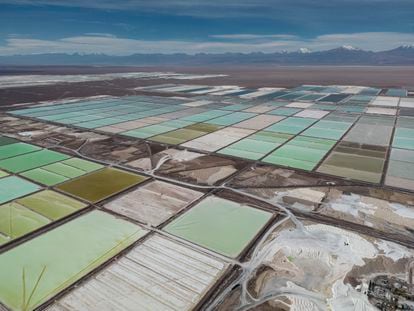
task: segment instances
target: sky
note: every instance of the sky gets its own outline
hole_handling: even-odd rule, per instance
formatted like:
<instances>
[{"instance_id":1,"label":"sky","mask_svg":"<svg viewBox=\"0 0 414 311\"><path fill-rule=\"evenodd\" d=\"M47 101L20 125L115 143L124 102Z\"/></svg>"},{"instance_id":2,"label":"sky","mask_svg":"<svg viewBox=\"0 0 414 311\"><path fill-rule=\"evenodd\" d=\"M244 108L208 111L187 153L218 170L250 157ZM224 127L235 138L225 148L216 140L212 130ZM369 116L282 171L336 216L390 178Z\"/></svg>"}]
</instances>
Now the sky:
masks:
<instances>
[{"instance_id":1,"label":"sky","mask_svg":"<svg viewBox=\"0 0 414 311\"><path fill-rule=\"evenodd\" d=\"M243 53L258 52L296 51L300 49L325 50L345 45L375 51L392 49L401 45L414 45L414 0L31 0L0 0L0 55L51 53L102 53L110 55L127 55L137 53L214 53L237 52Z\"/></svg>"}]
</instances>

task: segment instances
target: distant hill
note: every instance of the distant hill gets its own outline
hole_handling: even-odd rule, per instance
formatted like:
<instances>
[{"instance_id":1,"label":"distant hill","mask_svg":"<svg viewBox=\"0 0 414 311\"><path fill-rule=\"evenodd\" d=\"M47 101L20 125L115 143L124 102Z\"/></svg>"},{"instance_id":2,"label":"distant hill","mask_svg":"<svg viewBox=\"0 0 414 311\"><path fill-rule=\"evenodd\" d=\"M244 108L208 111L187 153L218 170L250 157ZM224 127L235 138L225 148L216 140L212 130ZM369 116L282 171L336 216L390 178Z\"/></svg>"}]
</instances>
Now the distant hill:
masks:
<instances>
[{"instance_id":1,"label":"distant hill","mask_svg":"<svg viewBox=\"0 0 414 311\"><path fill-rule=\"evenodd\" d=\"M334 49L322 51L313 51L303 48L296 52L256 53L234 53L212 54L202 53L193 55L183 54L134 54L127 56L114 56L102 54L43 54L0 56L0 65L125 65L123 66L132 65L186 65L190 66L201 65L259 65L261 64L266 65L270 64L279 65L414 65L414 46L401 46L392 50L376 52L367 51L349 46L344 46Z\"/></svg>"}]
</instances>

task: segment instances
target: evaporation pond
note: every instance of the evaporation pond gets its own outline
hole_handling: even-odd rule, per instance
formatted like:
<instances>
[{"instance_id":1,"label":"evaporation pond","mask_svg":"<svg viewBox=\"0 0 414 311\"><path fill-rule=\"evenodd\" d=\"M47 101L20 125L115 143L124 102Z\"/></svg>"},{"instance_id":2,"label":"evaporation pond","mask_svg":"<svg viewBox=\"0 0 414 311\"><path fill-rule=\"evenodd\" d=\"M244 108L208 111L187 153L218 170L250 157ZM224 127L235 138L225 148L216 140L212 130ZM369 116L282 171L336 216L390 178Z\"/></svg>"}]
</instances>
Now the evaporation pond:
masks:
<instances>
[{"instance_id":1,"label":"evaporation pond","mask_svg":"<svg viewBox=\"0 0 414 311\"><path fill-rule=\"evenodd\" d=\"M0 179L0 204L19 197L32 193L41 189L40 186L25 180L16 176L7 176L9 177L4 177Z\"/></svg>"},{"instance_id":2,"label":"evaporation pond","mask_svg":"<svg viewBox=\"0 0 414 311\"><path fill-rule=\"evenodd\" d=\"M87 204L76 200L54 191L49 190L45 190L25 197L17 200L18 203L26 207L35 212L44 216L51 220L57 220L73 213L87 206Z\"/></svg>"},{"instance_id":3,"label":"evaporation pond","mask_svg":"<svg viewBox=\"0 0 414 311\"><path fill-rule=\"evenodd\" d=\"M0 161L0 168L5 169L14 173L17 173L42 166L70 158L67 155L53 151L44 149L42 150L28 153L10 158L5 159Z\"/></svg>"},{"instance_id":4,"label":"evaporation pond","mask_svg":"<svg viewBox=\"0 0 414 311\"><path fill-rule=\"evenodd\" d=\"M50 220L43 216L34 212L19 204L15 202L11 202L0 206L0 234L6 237L8 241L9 241L29 233L43 226L48 224Z\"/></svg>"},{"instance_id":5,"label":"evaporation pond","mask_svg":"<svg viewBox=\"0 0 414 311\"><path fill-rule=\"evenodd\" d=\"M147 177L112 168L107 168L70 180L56 187L60 190L91 202L97 202L139 183L143 182Z\"/></svg>"},{"instance_id":6,"label":"evaporation pond","mask_svg":"<svg viewBox=\"0 0 414 311\"><path fill-rule=\"evenodd\" d=\"M237 257L246 246L272 217L271 213L258 209L216 197L209 197L198 204L176 219L166 226L164 230L168 232L222 254L231 257Z\"/></svg>"},{"instance_id":7,"label":"evaporation pond","mask_svg":"<svg viewBox=\"0 0 414 311\"><path fill-rule=\"evenodd\" d=\"M13 310L32 310L48 300L121 251L146 234L145 230L138 226L101 211L93 211L85 215L77 218L1 254L0 259L0 302Z\"/></svg>"}]
</instances>

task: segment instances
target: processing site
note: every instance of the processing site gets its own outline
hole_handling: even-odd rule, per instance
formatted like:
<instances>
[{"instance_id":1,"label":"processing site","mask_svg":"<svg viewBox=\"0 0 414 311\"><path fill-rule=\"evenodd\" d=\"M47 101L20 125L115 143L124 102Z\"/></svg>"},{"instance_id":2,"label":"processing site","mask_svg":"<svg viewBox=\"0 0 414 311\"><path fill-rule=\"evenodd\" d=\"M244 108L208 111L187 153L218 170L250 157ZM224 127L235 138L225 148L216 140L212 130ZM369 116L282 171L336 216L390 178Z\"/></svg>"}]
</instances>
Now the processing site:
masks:
<instances>
[{"instance_id":1,"label":"processing site","mask_svg":"<svg viewBox=\"0 0 414 311\"><path fill-rule=\"evenodd\" d=\"M83 310L287 310L414 310L414 90L407 87L382 87L377 85L299 84L292 86L253 86L223 83L230 79L227 74L148 71L81 75L20 75L0 77L0 98L5 99L0 110L0 310L37 310L60 311ZM107 92L101 83L106 83L113 91ZM65 88L70 93L58 93Z\"/></svg>"}]
</instances>

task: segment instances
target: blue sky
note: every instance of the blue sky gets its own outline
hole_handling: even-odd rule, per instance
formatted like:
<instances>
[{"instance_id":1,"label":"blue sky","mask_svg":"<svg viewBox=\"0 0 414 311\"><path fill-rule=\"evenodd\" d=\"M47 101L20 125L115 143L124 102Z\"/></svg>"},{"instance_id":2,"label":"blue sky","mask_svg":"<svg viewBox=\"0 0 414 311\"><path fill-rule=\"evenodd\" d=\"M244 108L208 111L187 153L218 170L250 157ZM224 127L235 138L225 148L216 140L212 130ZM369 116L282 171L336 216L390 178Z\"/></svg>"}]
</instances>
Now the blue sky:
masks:
<instances>
[{"instance_id":1,"label":"blue sky","mask_svg":"<svg viewBox=\"0 0 414 311\"><path fill-rule=\"evenodd\" d=\"M414 44L414 0L408 0L208 0L71 0L0 0L0 55L54 52L104 53L118 55L125 55L135 53L192 53L206 52L210 53L233 52L270 52L303 48L314 50L322 50L344 45L350 45L370 50L385 50L401 45Z\"/></svg>"}]
</instances>

